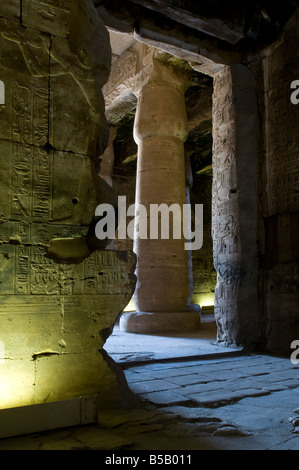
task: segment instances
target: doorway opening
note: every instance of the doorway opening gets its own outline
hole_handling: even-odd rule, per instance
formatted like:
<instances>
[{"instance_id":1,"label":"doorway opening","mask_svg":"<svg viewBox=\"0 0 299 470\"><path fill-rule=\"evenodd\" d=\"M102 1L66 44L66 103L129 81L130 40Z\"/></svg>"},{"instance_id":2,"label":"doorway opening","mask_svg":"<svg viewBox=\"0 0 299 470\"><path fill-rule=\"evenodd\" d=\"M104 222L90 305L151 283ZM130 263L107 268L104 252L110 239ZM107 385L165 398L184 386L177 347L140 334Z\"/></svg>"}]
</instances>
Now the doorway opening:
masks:
<instances>
[{"instance_id":1,"label":"doorway opening","mask_svg":"<svg viewBox=\"0 0 299 470\"><path fill-rule=\"evenodd\" d=\"M203 244L201 249L190 251L189 275L190 291L192 295L189 300L191 304L200 305L201 327L199 331L186 334L170 334L141 335L123 332L119 328L119 321L115 324L113 332L105 344L105 348L110 356L118 363L146 362L154 360L163 360L211 355L231 352L231 348L216 345L217 330L214 313L214 299L217 274L213 265L213 245L211 225L212 209L212 181L213 177L212 156L213 143L212 126L212 108L213 78L194 70L190 73L191 81L185 95L185 99L188 121L188 136L184 144L186 175L186 199L193 207L197 204L203 204ZM134 204L136 187L137 146L133 137L133 130L137 100L133 92L127 92L121 114L118 107L112 105L105 111L114 135L113 146L114 159L112 181L113 188L117 195L126 196L127 206ZM114 249L123 250L133 250L133 241L128 238L114 241ZM177 66L186 67L185 61L177 59L165 53L165 61L169 63L175 62ZM133 298L123 311L136 311Z\"/></svg>"},{"instance_id":2,"label":"doorway opening","mask_svg":"<svg viewBox=\"0 0 299 470\"><path fill-rule=\"evenodd\" d=\"M195 204L203 204L204 222L203 247L192 255L192 272L189 268L189 285L193 284L189 304L201 305L201 316L210 327L215 323L210 345L221 348L222 354L227 346L240 350L242 345L252 344L256 341L258 328L258 306L257 285L258 261L256 255L257 216L257 114L255 86L251 70L240 64L219 67L211 73L205 69L205 73L187 61L137 41L119 52L114 58L111 77L104 91L107 119L116 134L113 143L114 160L112 180L116 195L126 195L128 206L135 203L137 147L133 137L133 129L137 104L134 85L142 86L144 78L151 74L151 62L153 58L189 72L192 79L185 93L185 106L187 111L188 135L184 144L185 162L186 199ZM113 248L123 250L133 250L132 239L120 240L115 239ZM113 336L105 345L111 356L115 353L110 348ZM161 347L164 351L172 349L162 340ZM182 353L186 348L177 346L177 358ZM145 341L145 335L138 334L138 340ZM121 342L129 347L128 336ZM149 337L149 344L153 346L153 335ZM165 66L159 64L159 71Z\"/></svg>"}]
</instances>

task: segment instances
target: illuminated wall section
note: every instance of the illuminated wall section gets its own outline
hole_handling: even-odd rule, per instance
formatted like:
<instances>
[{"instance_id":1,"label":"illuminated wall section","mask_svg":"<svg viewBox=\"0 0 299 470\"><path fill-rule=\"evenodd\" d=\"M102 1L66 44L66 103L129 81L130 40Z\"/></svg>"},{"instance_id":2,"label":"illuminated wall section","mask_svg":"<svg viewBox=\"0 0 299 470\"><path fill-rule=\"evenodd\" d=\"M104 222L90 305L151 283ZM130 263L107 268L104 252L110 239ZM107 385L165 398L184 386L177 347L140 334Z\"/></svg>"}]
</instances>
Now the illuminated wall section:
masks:
<instances>
[{"instance_id":1,"label":"illuminated wall section","mask_svg":"<svg viewBox=\"0 0 299 470\"><path fill-rule=\"evenodd\" d=\"M5 104L0 107L0 368L0 409L50 402L97 393L101 407L122 398L118 390L122 375L118 376L102 348L119 314L129 301L133 293L135 284L134 272L135 258L132 252L98 251L90 248L87 236L97 205L103 201L112 203L113 195L110 187L96 175L92 158L105 149L107 125L104 116L103 100L99 90L108 77L110 65L109 35L98 16L91 1L45 1L23 2L22 22L20 26L20 2L14 0L0 7L0 78L5 85ZM82 49L78 49L67 38L73 23L82 35ZM92 67L100 64L103 76L94 77ZM55 246L61 248L62 259L54 257ZM94 56L91 44L102 51ZM47 21L51 12L55 15L55 22ZM91 33L94 41L83 46ZM50 257L48 249L50 245L54 248Z\"/></svg>"}]
</instances>

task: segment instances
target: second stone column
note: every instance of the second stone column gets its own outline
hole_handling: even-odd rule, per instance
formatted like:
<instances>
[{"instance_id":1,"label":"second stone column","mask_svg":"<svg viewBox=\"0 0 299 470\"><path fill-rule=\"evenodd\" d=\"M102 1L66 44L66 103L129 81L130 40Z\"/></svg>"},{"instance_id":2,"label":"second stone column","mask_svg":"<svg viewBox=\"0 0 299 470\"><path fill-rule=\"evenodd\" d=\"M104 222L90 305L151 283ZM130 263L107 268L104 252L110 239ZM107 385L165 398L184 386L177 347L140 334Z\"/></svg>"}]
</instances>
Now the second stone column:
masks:
<instances>
[{"instance_id":1,"label":"second stone column","mask_svg":"<svg viewBox=\"0 0 299 470\"><path fill-rule=\"evenodd\" d=\"M136 312L123 313L120 322L120 328L125 331L140 333L177 332L199 329L201 316L195 306L187 306L189 295L188 262L188 253L185 248L185 240L183 234L183 204L186 204L184 142L188 135L187 119L184 94L188 84L185 73L176 67L164 63L154 58L139 82L138 101L134 129L134 137L138 147L136 194L134 250L137 256L137 265L136 269L137 283L134 298ZM162 205L169 210L169 238L163 238L161 232L161 219L157 237L151 232L153 223L152 209ZM180 223L180 239L173 232L173 218L175 218L176 231Z\"/></svg>"}]
</instances>

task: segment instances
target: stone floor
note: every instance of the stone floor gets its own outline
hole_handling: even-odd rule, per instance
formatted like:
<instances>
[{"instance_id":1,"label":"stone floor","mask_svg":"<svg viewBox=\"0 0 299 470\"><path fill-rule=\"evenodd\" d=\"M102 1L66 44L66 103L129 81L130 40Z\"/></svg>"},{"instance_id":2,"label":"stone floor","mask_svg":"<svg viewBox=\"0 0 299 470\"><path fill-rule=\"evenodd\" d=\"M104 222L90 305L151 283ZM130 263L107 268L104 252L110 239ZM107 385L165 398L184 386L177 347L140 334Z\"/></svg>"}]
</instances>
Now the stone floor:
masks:
<instances>
[{"instance_id":1,"label":"stone floor","mask_svg":"<svg viewBox=\"0 0 299 470\"><path fill-rule=\"evenodd\" d=\"M149 335L126 333L120 331L118 326L115 326L113 332L106 342L104 348L115 361L123 365L143 362L146 363L160 360L164 361L189 357L190 358L199 358L215 356L226 353L235 354L237 349L220 345L216 343L216 327L214 315L202 315L201 328L198 333L193 333L162 335Z\"/></svg>"},{"instance_id":2,"label":"stone floor","mask_svg":"<svg viewBox=\"0 0 299 470\"><path fill-rule=\"evenodd\" d=\"M247 354L237 350L234 355L221 354L205 356L190 359L179 354L173 360L169 357L164 360L151 357L150 362L126 361L121 363L130 388L139 398L139 406L131 410L115 411L106 410L99 413L98 423L90 425L0 440L0 450L90 450L98 450L120 452L124 450L127 456L141 450L264 450L299 450L299 365L295 365L287 358L258 354ZM144 347L148 352L148 343Z\"/></svg>"}]
</instances>

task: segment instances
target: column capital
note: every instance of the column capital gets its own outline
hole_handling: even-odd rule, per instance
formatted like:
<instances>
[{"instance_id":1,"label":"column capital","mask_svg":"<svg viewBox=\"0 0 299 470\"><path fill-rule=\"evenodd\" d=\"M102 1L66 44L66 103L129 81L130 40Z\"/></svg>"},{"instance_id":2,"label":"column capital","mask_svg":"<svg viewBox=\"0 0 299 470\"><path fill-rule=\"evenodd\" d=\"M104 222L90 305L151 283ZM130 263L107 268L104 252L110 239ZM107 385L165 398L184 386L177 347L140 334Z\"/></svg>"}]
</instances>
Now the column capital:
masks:
<instances>
[{"instance_id":1,"label":"column capital","mask_svg":"<svg viewBox=\"0 0 299 470\"><path fill-rule=\"evenodd\" d=\"M189 72L177 66L164 62L159 59L159 52L154 50L144 58L143 64L143 68L136 74L133 87L133 92L137 97L146 85L164 82L169 86L177 88L185 92L191 81Z\"/></svg>"}]
</instances>

